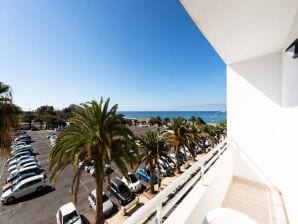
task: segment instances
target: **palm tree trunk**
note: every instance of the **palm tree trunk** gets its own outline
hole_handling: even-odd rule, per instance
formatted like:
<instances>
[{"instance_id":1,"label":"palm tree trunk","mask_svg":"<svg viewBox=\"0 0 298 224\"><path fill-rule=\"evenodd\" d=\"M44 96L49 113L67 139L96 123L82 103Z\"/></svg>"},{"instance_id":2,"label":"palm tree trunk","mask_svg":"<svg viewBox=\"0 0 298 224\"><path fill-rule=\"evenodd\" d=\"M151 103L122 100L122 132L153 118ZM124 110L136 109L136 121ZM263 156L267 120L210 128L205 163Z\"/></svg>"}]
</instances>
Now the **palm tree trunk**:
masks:
<instances>
[{"instance_id":1,"label":"palm tree trunk","mask_svg":"<svg viewBox=\"0 0 298 224\"><path fill-rule=\"evenodd\" d=\"M74 186L72 188L72 192L75 206L76 204L77 206L77 200L78 196L79 186L81 175L82 167L80 167L82 166L78 167L76 172L75 175L73 184Z\"/></svg>"},{"instance_id":2,"label":"palm tree trunk","mask_svg":"<svg viewBox=\"0 0 298 224\"><path fill-rule=\"evenodd\" d=\"M101 169L101 167L102 165L100 160L95 160L95 164L94 162L95 168L95 172L96 190L96 213L95 224L104 224L103 208L102 201L103 182L104 174L103 169ZM97 158L101 158L99 157L94 157Z\"/></svg>"},{"instance_id":3,"label":"palm tree trunk","mask_svg":"<svg viewBox=\"0 0 298 224\"><path fill-rule=\"evenodd\" d=\"M151 193L154 193L154 178L153 180L154 174L154 168L152 163L150 160L150 189Z\"/></svg>"},{"instance_id":4,"label":"palm tree trunk","mask_svg":"<svg viewBox=\"0 0 298 224\"><path fill-rule=\"evenodd\" d=\"M176 160L176 170L177 174L180 174L181 173L180 164L179 148L179 147L180 146L175 146Z\"/></svg>"}]
</instances>

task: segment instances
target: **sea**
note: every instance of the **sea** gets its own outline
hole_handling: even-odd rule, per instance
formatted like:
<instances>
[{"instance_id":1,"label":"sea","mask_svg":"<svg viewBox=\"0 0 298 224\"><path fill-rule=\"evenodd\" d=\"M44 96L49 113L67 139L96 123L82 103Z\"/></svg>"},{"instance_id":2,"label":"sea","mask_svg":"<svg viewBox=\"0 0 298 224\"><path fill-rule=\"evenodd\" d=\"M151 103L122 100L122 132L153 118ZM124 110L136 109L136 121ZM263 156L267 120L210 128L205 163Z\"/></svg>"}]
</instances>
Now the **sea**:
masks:
<instances>
[{"instance_id":1,"label":"sea","mask_svg":"<svg viewBox=\"0 0 298 224\"><path fill-rule=\"evenodd\" d=\"M165 117L171 118L175 117L175 118L180 116L186 118L184 119L188 119L192 116L200 117L207 123L218 123L226 119L226 111L119 111L119 113L124 114L125 117L130 118L150 118L154 117L159 116L162 118L167 118Z\"/></svg>"}]
</instances>

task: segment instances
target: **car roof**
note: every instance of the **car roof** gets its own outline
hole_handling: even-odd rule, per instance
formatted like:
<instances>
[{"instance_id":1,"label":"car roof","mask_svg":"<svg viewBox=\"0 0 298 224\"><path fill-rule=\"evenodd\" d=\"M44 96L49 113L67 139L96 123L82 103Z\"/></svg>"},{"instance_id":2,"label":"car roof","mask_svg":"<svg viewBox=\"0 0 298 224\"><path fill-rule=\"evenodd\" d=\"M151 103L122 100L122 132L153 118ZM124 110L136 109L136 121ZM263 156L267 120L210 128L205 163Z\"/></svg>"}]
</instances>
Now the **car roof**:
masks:
<instances>
[{"instance_id":1,"label":"car roof","mask_svg":"<svg viewBox=\"0 0 298 224\"><path fill-rule=\"evenodd\" d=\"M76 208L72 202L68 202L70 203L65 204L62 206L61 206L59 210L60 210L63 216L72 212L75 210L76 210Z\"/></svg>"},{"instance_id":2,"label":"car roof","mask_svg":"<svg viewBox=\"0 0 298 224\"><path fill-rule=\"evenodd\" d=\"M36 165L31 165L33 166L23 167L19 168L19 171L21 171L33 169L38 168L38 166Z\"/></svg>"},{"instance_id":3,"label":"car roof","mask_svg":"<svg viewBox=\"0 0 298 224\"><path fill-rule=\"evenodd\" d=\"M116 177L112 179L112 183L113 181L116 185L120 185L125 183L118 177Z\"/></svg>"},{"instance_id":4,"label":"car roof","mask_svg":"<svg viewBox=\"0 0 298 224\"><path fill-rule=\"evenodd\" d=\"M28 157L30 158L26 158L23 160L18 162L21 163L29 161L35 161L37 160L33 157ZM21 157L20 156L20 158L21 158Z\"/></svg>"},{"instance_id":5,"label":"car roof","mask_svg":"<svg viewBox=\"0 0 298 224\"><path fill-rule=\"evenodd\" d=\"M34 176L24 179L21 181L20 180L20 185L22 185L22 184L30 182L36 180L44 178L44 175L40 174L42 175L38 175Z\"/></svg>"},{"instance_id":6,"label":"car roof","mask_svg":"<svg viewBox=\"0 0 298 224\"><path fill-rule=\"evenodd\" d=\"M13 157L23 154L30 154L33 152L30 150L26 150L18 152L17 152L11 157Z\"/></svg>"}]
</instances>

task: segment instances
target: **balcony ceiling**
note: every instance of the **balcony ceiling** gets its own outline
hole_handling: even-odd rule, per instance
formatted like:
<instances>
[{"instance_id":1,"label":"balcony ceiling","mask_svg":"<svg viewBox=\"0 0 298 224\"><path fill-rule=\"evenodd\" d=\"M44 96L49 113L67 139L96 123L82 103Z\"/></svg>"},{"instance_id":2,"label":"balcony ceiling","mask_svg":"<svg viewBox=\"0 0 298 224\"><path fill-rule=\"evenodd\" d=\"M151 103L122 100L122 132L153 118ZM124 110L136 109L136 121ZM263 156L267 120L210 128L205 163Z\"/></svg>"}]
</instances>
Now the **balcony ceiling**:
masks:
<instances>
[{"instance_id":1,"label":"balcony ceiling","mask_svg":"<svg viewBox=\"0 0 298 224\"><path fill-rule=\"evenodd\" d=\"M292 25L293 20L298 8L298 0L180 0L183 5L195 23L206 37L217 52L226 63L229 64L284 50L288 33Z\"/></svg>"}]
</instances>

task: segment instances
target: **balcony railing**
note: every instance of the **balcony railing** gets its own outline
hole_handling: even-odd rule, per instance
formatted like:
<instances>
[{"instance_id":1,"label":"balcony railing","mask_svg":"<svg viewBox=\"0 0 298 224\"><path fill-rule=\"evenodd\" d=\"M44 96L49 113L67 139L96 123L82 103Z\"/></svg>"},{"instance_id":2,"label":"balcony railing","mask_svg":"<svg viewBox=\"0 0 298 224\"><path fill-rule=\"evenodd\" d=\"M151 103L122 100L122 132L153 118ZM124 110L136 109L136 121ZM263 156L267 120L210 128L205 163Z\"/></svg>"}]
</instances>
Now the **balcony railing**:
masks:
<instances>
[{"instance_id":1,"label":"balcony railing","mask_svg":"<svg viewBox=\"0 0 298 224\"><path fill-rule=\"evenodd\" d=\"M200 182L204 183L204 175L211 169L213 165L222 155L227 149L227 143L225 139L209 152L208 152L204 158L199 161L195 163L186 171L182 174L176 179L167 187L160 192L159 193L124 222L124 224L128 224L155 223L160 224L168 217L178 204L182 201L185 196L196 184Z\"/></svg>"}]
</instances>

